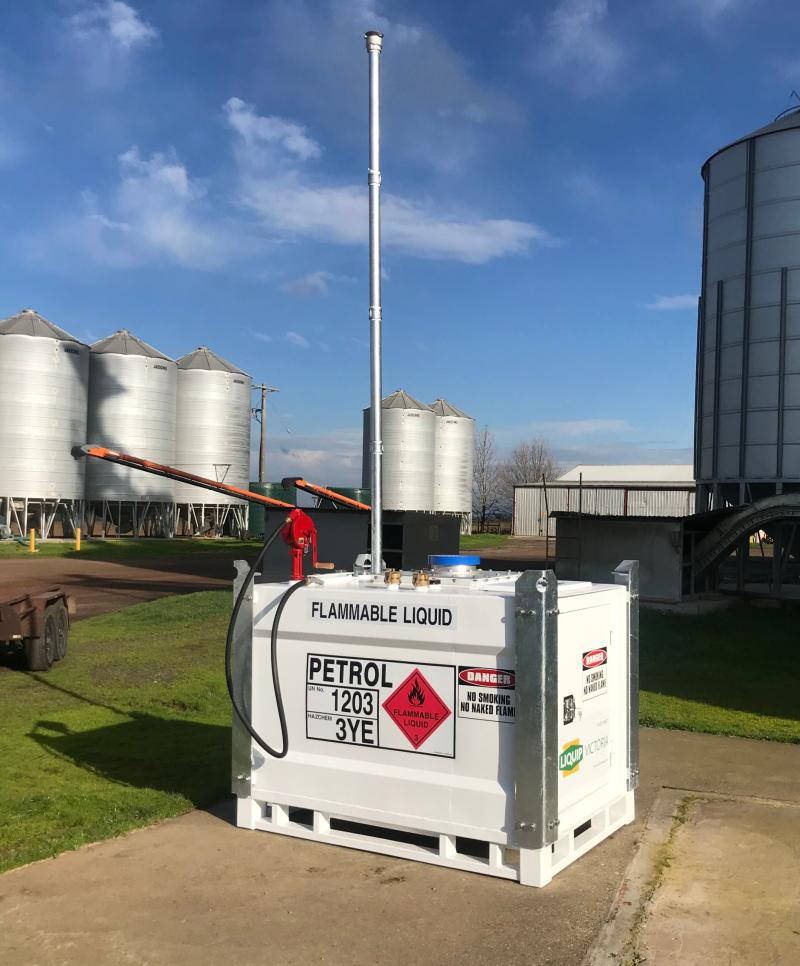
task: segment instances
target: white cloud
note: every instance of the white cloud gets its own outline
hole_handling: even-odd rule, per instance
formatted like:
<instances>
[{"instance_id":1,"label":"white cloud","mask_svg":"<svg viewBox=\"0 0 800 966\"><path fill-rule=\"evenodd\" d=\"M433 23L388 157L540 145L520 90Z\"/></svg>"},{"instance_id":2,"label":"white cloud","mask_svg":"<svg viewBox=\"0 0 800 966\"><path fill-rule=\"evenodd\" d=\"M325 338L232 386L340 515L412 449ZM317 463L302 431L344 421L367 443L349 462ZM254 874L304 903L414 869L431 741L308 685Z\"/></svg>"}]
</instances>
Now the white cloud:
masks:
<instances>
[{"instance_id":1,"label":"white cloud","mask_svg":"<svg viewBox=\"0 0 800 966\"><path fill-rule=\"evenodd\" d=\"M659 311L682 310L697 309L698 301L698 296L690 294L666 296L660 295L655 297L653 301L644 305L647 309Z\"/></svg>"},{"instance_id":2,"label":"white cloud","mask_svg":"<svg viewBox=\"0 0 800 966\"><path fill-rule=\"evenodd\" d=\"M305 170L305 162L314 156L306 152L301 154L280 137L271 139L268 153L253 138L251 132L261 130L261 121L269 120L269 131L294 129L307 138L304 128L284 119L259 117L252 106L232 97L226 104L226 116L236 136L236 155L240 168L240 200L270 230L288 235L347 245L364 245L367 238L367 194L362 186L323 184ZM466 212L445 209L427 200L411 199L385 193L382 205L382 235L385 246L422 257L451 259L477 265L501 256L524 253L533 244L547 245L555 242L547 231L533 223L501 218L485 219Z\"/></svg>"},{"instance_id":3,"label":"white cloud","mask_svg":"<svg viewBox=\"0 0 800 966\"><path fill-rule=\"evenodd\" d=\"M537 62L540 70L554 80L566 83L581 94L592 93L592 88L606 83L614 77L625 61L625 49L609 27L608 0L559 0L546 18ZM533 36L538 31L533 24L529 24Z\"/></svg>"},{"instance_id":4,"label":"white cloud","mask_svg":"<svg viewBox=\"0 0 800 966\"><path fill-rule=\"evenodd\" d=\"M318 143L308 136L304 126L277 116L258 116L252 107L237 97L231 97L223 107L224 113L229 124L240 137L243 145L251 161L255 160L255 155L273 148L281 148L302 161L317 157L322 153ZM260 160L264 161L268 160L268 156Z\"/></svg>"},{"instance_id":5,"label":"white cloud","mask_svg":"<svg viewBox=\"0 0 800 966\"><path fill-rule=\"evenodd\" d=\"M400 6L373 0L319 0L315 3L275 0L265 6L259 49L277 74L292 78L292 100L302 105L299 114L317 127L336 127L338 143L361 144L366 74L366 55L362 35L364 30L377 29L385 32L385 67L382 78L382 99L394 157L411 158L444 171L463 169L473 156L489 154L497 125L519 125L525 112L509 95L478 78L471 62L421 19L427 14L423 7L413 23L401 23L382 13ZM304 60L301 75L297 71L297 37L314 56Z\"/></svg>"},{"instance_id":6,"label":"white cloud","mask_svg":"<svg viewBox=\"0 0 800 966\"><path fill-rule=\"evenodd\" d=\"M73 254L81 249L98 263L114 267L126 267L150 263L161 264L166 261L193 268L216 268L238 256L247 244L244 230L228 223L207 201L205 185L191 177L174 151L156 152L146 159L135 146L118 157L119 181L103 201L93 192L83 192L83 214L69 218L53 228L40 247L49 249L53 244Z\"/></svg>"},{"instance_id":7,"label":"white cloud","mask_svg":"<svg viewBox=\"0 0 800 966\"><path fill-rule=\"evenodd\" d=\"M310 348L310 343L307 338L296 332L290 330L286 332L284 337L287 342L299 348L306 349Z\"/></svg>"},{"instance_id":8,"label":"white cloud","mask_svg":"<svg viewBox=\"0 0 800 966\"><path fill-rule=\"evenodd\" d=\"M273 341L272 336L266 333L255 330L248 328L248 334L252 337L260 341L269 343Z\"/></svg>"},{"instance_id":9,"label":"white cloud","mask_svg":"<svg viewBox=\"0 0 800 966\"><path fill-rule=\"evenodd\" d=\"M379 13L377 0L338 0L333 4L334 16L345 23L355 25L362 30L376 29L382 32L388 32L391 36L391 42L402 44L413 44L419 42L423 35L424 31L420 27L404 25L393 21Z\"/></svg>"},{"instance_id":10,"label":"white cloud","mask_svg":"<svg viewBox=\"0 0 800 966\"><path fill-rule=\"evenodd\" d=\"M580 420L552 421L537 423L536 427L539 433L547 436L558 437L572 437L589 436L603 434L616 434L629 432L632 428L628 420L618 419L582 419Z\"/></svg>"},{"instance_id":11,"label":"white cloud","mask_svg":"<svg viewBox=\"0 0 800 966\"><path fill-rule=\"evenodd\" d=\"M627 420L615 418L586 418L572 420L536 421L524 424L504 426L496 430L496 436L501 445L510 446L522 439L543 438L556 444L563 439L589 439L594 437L627 435L634 429Z\"/></svg>"},{"instance_id":12,"label":"white cloud","mask_svg":"<svg viewBox=\"0 0 800 966\"><path fill-rule=\"evenodd\" d=\"M284 446L279 444L279 437L275 437L269 448L268 461L270 478L279 479L285 476L300 475L313 479L324 485L349 486L361 484L362 438L361 428L345 427L318 434L292 434ZM255 441L252 453L252 468L257 470L257 445Z\"/></svg>"},{"instance_id":13,"label":"white cloud","mask_svg":"<svg viewBox=\"0 0 800 966\"><path fill-rule=\"evenodd\" d=\"M690 17L706 23L716 20L724 15L728 16L749 5L752 0L678 0L677 6Z\"/></svg>"},{"instance_id":14,"label":"white cloud","mask_svg":"<svg viewBox=\"0 0 800 966\"><path fill-rule=\"evenodd\" d=\"M325 271L316 271L283 283L280 287L281 291L299 298L307 298L327 295L329 291L329 283L334 277L332 273Z\"/></svg>"},{"instance_id":15,"label":"white cloud","mask_svg":"<svg viewBox=\"0 0 800 966\"><path fill-rule=\"evenodd\" d=\"M93 42L100 40L108 40L126 50L145 45L155 40L159 35L157 29L143 19L136 9L121 0L106 0L85 7L70 18L70 22L73 34L78 40Z\"/></svg>"}]
</instances>

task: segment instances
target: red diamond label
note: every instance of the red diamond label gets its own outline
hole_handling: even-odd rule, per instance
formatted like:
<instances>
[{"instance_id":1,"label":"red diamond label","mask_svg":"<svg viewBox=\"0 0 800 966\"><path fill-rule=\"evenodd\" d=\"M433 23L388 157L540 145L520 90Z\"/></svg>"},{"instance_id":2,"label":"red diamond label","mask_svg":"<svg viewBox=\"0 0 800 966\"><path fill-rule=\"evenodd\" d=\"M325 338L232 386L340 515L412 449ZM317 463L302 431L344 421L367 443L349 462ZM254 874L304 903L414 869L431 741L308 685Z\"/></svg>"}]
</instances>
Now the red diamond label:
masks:
<instances>
[{"instance_id":1,"label":"red diamond label","mask_svg":"<svg viewBox=\"0 0 800 966\"><path fill-rule=\"evenodd\" d=\"M448 719L452 713L417 667L386 700L382 706L392 720L403 733L416 750Z\"/></svg>"}]
</instances>

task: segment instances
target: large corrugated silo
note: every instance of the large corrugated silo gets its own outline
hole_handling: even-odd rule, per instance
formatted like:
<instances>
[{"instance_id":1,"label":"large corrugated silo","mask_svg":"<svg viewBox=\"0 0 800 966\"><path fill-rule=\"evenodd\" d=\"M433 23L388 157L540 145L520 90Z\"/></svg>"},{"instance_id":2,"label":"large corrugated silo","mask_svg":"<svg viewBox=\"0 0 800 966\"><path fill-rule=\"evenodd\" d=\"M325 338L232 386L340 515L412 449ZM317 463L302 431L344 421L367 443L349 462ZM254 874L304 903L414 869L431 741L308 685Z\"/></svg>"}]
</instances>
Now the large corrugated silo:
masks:
<instances>
[{"instance_id":1,"label":"large corrugated silo","mask_svg":"<svg viewBox=\"0 0 800 966\"><path fill-rule=\"evenodd\" d=\"M383 504L387 510L433 511L434 505L434 454L436 417L431 409L402 390L398 390L382 400L382 433L384 453L382 462ZM364 436L362 474L364 487L370 487L369 429L370 411L368 407L364 412Z\"/></svg>"},{"instance_id":2,"label":"large corrugated silo","mask_svg":"<svg viewBox=\"0 0 800 966\"><path fill-rule=\"evenodd\" d=\"M247 489L250 478L250 445L252 390L252 378L239 368L202 345L178 360L177 429L176 464L179 469ZM180 505L196 505L202 508L198 515L208 520L213 515L215 527L222 527L231 508L236 507L237 527L244 530L247 520L247 504L228 496L185 484L175 484L175 501ZM192 525L192 512L186 515L188 529L195 530L199 519Z\"/></svg>"},{"instance_id":3,"label":"large corrugated silo","mask_svg":"<svg viewBox=\"0 0 800 966\"><path fill-rule=\"evenodd\" d=\"M698 338L697 409L695 451L699 507L740 503L795 487L800 481L800 110L796 110L713 154L702 167L705 190L703 275Z\"/></svg>"},{"instance_id":4,"label":"large corrugated silo","mask_svg":"<svg viewBox=\"0 0 800 966\"><path fill-rule=\"evenodd\" d=\"M474 450L474 419L439 397L429 406L435 415L434 496L433 507L436 511L466 514L472 511L472 498Z\"/></svg>"},{"instance_id":5,"label":"large corrugated silo","mask_svg":"<svg viewBox=\"0 0 800 966\"><path fill-rule=\"evenodd\" d=\"M177 369L175 362L125 329L93 344L91 348L88 432L89 442L172 466L175 461ZM92 502L104 521L115 512L113 504L143 505L142 514L135 508L127 521L113 519L117 532L142 532L147 504L155 504L153 511L158 518L155 524L157 532L168 532L170 528L166 522L173 499L173 483L167 479L98 460L90 460L87 469L86 499Z\"/></svg>"},{"instance_id":6,"label":"large corrugated silo","mask_svg":"<svg viewBox=\"0 0 800 966\"><path fill-rule=\"evenodd\" d=\"M59 520L60 532L66 534L80 524L84 494L85 460L73 458L71 450L86 443L89 348L30 308L0 322L0 517L20 533L34 526L43 537L50 533L54 522Z\"/></svg>"}]
</instances>

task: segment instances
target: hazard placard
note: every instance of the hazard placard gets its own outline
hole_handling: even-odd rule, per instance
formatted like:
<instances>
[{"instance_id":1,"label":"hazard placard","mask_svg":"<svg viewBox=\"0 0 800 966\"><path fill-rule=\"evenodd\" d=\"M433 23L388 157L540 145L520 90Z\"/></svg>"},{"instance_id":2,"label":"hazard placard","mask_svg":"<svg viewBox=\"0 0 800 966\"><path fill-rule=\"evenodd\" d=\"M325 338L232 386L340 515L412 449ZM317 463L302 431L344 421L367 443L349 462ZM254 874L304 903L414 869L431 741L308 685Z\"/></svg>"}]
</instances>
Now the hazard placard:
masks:
<instances>
[{"instance_id":1,"label":"hazard placard","mask_svg":"<svg viewBox=\"0 0 800 966\"><path fill-rule=\"evenodd\" d=\"M404 680L383 704L383 708L415 749L420 748L451 715L451 710L439 696L418 667Z\"/></svg>"},{"instance_id":2,"label":"hazard placard","mask_svg":"<svg viewBox=\"0 0 800 966\"><path fill-rule=\"evenodd\" d=\"M370 658L309 653L306 659L306 735L308 739L454 758L455 754L456 717L455 712L456 670L454 666L377 660Z\"/></svg>"}]
</instances>

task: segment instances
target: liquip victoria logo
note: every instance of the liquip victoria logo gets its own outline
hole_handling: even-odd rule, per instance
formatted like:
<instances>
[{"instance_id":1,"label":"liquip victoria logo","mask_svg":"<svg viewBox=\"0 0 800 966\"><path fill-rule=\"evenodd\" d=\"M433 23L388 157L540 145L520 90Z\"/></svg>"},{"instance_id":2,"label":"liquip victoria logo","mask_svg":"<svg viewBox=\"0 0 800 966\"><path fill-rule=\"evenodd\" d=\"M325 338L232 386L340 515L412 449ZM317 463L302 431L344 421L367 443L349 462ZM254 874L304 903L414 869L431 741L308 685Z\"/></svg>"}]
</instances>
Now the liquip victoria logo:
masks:
<instances>
[{"instance_id":1,"label":"liquip victoria logo","mask_svg":"<svg viewBox=\"0 0 800 966\"><path fill-rule=\"evenodd\" d=\"M583 744L576 738L565 744L559 756L558 767L564 777L574 774L578 771L581 763L584 757L585 752Z\"/></svg>"}]
</instances>

